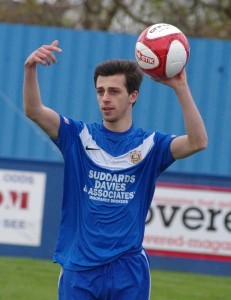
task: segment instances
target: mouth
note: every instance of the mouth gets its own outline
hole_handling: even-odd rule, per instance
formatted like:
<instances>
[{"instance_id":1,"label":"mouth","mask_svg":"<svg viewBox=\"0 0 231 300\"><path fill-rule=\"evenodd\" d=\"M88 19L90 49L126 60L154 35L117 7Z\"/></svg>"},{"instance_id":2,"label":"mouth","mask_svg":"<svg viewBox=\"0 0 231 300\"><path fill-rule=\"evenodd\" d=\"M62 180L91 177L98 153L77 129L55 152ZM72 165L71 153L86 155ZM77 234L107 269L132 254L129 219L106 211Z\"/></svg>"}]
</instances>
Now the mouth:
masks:
<instances>
[{"instance_id":1,"label":"mouth","mask_svg":"<svg viewBox=\"0 0 231 300\"><path fill-rule=\"evenodd\" d=\"M102 111L107 113L108 112L112 111L114 109L110 107L104 107L103 106Z\"/></svg>"}]
</instances>

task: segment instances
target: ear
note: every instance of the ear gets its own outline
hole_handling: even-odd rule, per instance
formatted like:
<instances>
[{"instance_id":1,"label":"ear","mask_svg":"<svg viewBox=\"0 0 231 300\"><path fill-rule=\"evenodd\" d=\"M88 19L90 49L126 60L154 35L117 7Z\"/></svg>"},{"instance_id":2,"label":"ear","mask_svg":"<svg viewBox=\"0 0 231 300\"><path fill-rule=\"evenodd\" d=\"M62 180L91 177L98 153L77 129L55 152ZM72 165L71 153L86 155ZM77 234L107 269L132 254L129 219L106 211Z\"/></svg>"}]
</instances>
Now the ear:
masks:
<instances>
[{"instance_id":1,"label":"ear","mask_svg":"<svg viewBox=\"0 0 231 300\"><path fill-rule=\"evenodd\" d=\"M134 104L136 102L138 95L138 90L137 92L136 90L132 92L129 96L129 100L131 104Z\"/></svg>"}]
</instances>

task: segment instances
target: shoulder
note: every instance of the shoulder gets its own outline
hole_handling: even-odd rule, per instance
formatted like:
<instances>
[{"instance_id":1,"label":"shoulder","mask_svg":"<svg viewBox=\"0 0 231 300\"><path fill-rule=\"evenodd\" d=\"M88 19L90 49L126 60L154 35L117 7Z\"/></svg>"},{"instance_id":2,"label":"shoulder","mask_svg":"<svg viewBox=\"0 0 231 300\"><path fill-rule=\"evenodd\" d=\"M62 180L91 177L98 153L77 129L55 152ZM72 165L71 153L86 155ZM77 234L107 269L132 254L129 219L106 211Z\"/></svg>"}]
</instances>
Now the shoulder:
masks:
<instances>
[{"instance_id":1,"label":"shoulder","mask_svg":"<svg viewBox=\"0 0 231 300\"><path fill-rule=\"evenodd\" d=\"M176 135L163 132L157 131L155 131L154 134L154 141L157 142L170 141L176 137Z\"/></svg>"},{"instance_id":2,"label":"shoulder","mask_svg":"<svg viewBox=\"0 0 231 300\"><path fill-rule=\"evenodd\" d=\"M74 129L80 132L81 132L85 125L86 124L82 121L73 119L72 118L60 115L60 126L61 128L64 127L67 129Z\"/></svg>"}]
</instances>

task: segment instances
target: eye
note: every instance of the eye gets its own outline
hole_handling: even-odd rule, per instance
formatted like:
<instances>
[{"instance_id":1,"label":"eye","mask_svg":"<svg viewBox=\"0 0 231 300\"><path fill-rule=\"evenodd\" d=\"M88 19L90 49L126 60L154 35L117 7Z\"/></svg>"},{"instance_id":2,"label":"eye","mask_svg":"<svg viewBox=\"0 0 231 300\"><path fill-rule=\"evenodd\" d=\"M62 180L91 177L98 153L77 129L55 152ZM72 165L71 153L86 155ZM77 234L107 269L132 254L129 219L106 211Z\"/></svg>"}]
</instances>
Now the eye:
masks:
<instances>
[{"instance_id":1,"label":"eye","mask_svg":"<svg viewBox=\"0 0 231 300\"><path fill-rule=\"evenodd\" d=\"M102 96L103 96L104 92L104 90L97 90L97 95Z\"/></svg>"},{"instance_id":2,"label":"eye","mask_svg":"<svg viewBox=\"0 0 231 300\"><path fill-rule=\"evenodd\" d=\"M120 90L116 89L111 89L110 91L109 89L109 94L114 95L116 95L120 93Z\"/></svg>"}]
</instances>

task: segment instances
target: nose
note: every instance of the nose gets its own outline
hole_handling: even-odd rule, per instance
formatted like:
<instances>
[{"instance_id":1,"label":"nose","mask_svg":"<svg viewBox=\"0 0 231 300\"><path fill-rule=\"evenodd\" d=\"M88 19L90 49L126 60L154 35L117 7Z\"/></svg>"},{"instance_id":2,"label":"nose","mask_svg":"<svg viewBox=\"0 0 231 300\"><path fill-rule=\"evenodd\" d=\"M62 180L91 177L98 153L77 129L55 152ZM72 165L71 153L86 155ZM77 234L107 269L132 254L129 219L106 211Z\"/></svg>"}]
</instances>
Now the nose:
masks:
<instances>
[{"instance_id":1,"label":"nose","mask_svg":"<svg viewBox=\"0 0 231 300\"><path fill-rule=\"evenodd\" d=\"M106 102L110 100L109 95L110 94L106 91L105 91L102 98L103 101Z\"/></svg>"}]
</instances>

